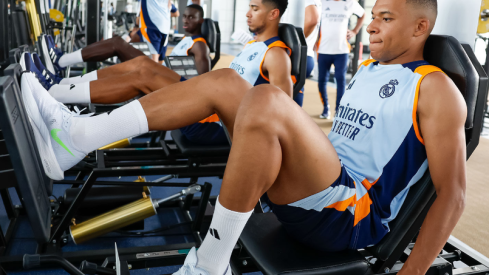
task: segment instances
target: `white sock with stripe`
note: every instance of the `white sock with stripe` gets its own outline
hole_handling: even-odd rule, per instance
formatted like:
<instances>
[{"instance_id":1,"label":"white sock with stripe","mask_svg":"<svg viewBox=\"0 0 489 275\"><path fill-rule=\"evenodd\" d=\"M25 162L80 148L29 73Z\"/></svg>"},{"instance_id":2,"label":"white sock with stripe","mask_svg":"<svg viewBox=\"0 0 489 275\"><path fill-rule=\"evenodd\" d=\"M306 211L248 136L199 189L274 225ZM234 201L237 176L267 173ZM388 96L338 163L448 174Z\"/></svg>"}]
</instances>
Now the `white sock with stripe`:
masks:
<instances>
[{"instance_id":1,"label":"white sock with stripe","mask_svg":"<svg viewBox=\"0 0 489 275\"><path fill-rule=\"evenodd\" d=\"M59 66L64 67L66 67L74 64L83 62L83 60L81 50L77 50L77 51L71 53L67 53L62 55L58 62Z\"/></svg>"},{"instance_id":2,"label":"white sock with stripe","mask_svg":"<svg viewBox=\"0 0 489 275\"><path fill-rule=\"evenodd\" d=\"M207 271L212 275L223 275L227 268L230 260L231 254L236 243L253 211L245 213L235 212L227 209L220 204L218 198L216 202L215 210L209 230L201 246L197 252L197 259L198 257L197 267L201 268Z\"/></svg>"},{"instance_id":3,"label":"white sock with stripe","mask_svg":"<svg viewBox=\"0 0 489 275\"><path fill-rule=\"evenodd\" d=\"M73 77L67 78L62 79L59 84L67 85L68 84L78 84L78 83L94 81L98 79L97 71L93 71L91 72L86 74L82 76Z\"/></svg>"},{"instance_id":4,"label":"white sock with stripe","mask_svg":"<svg viewBox=\"0 0 489 275\"><path fill-rule=\"evenodd\" d=\"M146 115L138 99L133 101L108 113L104 113L90 117L76 117L72 119L73 121L70 132L73 140L73 144L83 152L90 152L96 149L119 140L143 134L148 132L148 123Z\"/></svg>"},{"instance_id":5,"label":"white sock with stripe","mask_svg":"<svg viewBox=\"0 0 489 275\"><path fill-rule=\"evenodd\" d=\"M83 82L83 83L64 85L59 84L51 87L48 92L58 101L62 103L91 103L90 94L90 82Z\"/></svg>"}]
</instances>

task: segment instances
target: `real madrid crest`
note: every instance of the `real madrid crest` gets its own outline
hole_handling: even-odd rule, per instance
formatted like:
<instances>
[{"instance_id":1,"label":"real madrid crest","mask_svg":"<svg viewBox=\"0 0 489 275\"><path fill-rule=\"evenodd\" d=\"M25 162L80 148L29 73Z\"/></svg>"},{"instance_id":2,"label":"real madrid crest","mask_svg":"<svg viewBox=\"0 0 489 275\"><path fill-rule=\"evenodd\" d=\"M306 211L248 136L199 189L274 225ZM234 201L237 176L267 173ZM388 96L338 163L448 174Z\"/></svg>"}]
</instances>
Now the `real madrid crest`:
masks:
<instances>
[{"instance_id":1,"label":"real madrid crest","mask_svg":"<svg viewBox=\"0 0 489 275\"><path fill-rule=\"evenodd\" d=\"M395 90L395 86L399 84L397 80L391 80L389 83L383 86L382 87L379 92L379 96L384 99L390 97L394 94Z\"/></svg>"},{"instance_id":2,"label":"real madrid crest","mask_svg":"<svg viewBox=\"0 0 489 275\"><path fill-rule=\"evenodd\" d=\"M255 53L251 55L248 57L248 61L252 61L258 54L258 52L255 52Z\"/></svg>"}]
</instances>

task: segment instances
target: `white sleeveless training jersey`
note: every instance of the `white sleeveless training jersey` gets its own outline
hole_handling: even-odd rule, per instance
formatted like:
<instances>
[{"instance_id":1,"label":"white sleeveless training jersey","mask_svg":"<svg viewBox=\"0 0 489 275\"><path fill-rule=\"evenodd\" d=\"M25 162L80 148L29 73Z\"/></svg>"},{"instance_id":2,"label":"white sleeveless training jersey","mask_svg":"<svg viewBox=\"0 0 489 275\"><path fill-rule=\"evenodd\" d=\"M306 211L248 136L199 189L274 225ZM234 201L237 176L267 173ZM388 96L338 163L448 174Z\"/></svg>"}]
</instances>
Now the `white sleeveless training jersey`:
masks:
<instances>
[{"instance_id":1,"label":"white sleeveless training jersey","mask_svg":"<svg viewBox=\"0 0 489 275\"><path fill-rule=\"evenodd\" d=\"M207 44L205 39L201 36L193 36L191 37L184 37L173 49L170 55L171 56L188 56L188 54L189 50L193 47L195 43L199 41L203 42Z\"/></svg>"},{"instance_id":2,"label":"white sleeveless training jersey","mask_svg":"<svg viewBox=\"0 0 489 275\"><path fill-rule=\"evenodd\" d=\"M430 65L425 61L418 61L405 64L389 65L381 65L374 60L366 60L360 67L348 86L335 116L331 132L328 136L348 174L356 182L356 199L360 200L363 196L379 213L383 224L388 228L388 222L396 217L410 187L420 179L426 171L428 167L427 157L423 140L419 132L416 113L420 83L426 75L442 70Z\"/></svg>"},{"instance_id":3,"label":"white sleeveless training jersey","mask_svg":"<svg viewBox=\"0 0 489 275\"><path fill-rule=\"evenodd\" d=\"M157 29L163 34L169 34L171 26L171 15L170 8L168 0L141 0L141 13L145 24L147 28L152 29Z\"/></svg>"},{"instance_id":4,"label":"white sleeveless training jersey","mask_svg":"<svg viewBox=\"0 0 489 275\"><path fill-rule=\"evenodd\" d=\"M274 47L280 47L288 50L289 56L291 52L290 48L286 46L283 42L279 40L279 37L274 37L263 42L250 41L245 47L242 52L238 54L232 62L229 68L233 69L252 85L255 86L266 83L269 83L269 79L263 74L262 69L263 62L268 51L270 49Z\"/></svg>"}]
</instances>

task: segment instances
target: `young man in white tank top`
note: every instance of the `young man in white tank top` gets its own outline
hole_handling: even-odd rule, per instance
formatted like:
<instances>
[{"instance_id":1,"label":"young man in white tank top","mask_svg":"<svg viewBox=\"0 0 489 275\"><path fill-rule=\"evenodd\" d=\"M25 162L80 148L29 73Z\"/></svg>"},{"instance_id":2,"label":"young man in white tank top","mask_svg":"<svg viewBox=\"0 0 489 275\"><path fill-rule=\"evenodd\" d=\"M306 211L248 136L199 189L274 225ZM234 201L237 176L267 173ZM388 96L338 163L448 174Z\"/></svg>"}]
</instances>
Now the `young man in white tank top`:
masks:
<instances>
[{"instance_id":1,"label":"young man in white tank top","mask_svg":"<svg viewBox=\"0 0 489 275\"><path fill-rule=\"evenodd\" d=\"M364 62L345 93L330 135L326 136L310 117L285 92L274 85L260 85L254 88L234 70L224 69L166 87L111 112L93 117L81 117L72 113L50 96L32 74L24 73L22 79L22 94L36 138L46 173L53 179L63 179L63 172L82 160L88 152L115 141L154 130L171 130L193 123L217 112L234 140L211 226L212 233L207 235L198 251L191 249L182 269L175 274L231 275L228 263L233 249L258 200L266 193L275 214L292 237L314 248L329 251L361 248L378 243L387 234L389 223L395 218L411 185L429 168L437 196L425 219L413 250L398 275L424 275L445 244L462 213L465 205L466 171L465 123L467 110L463 97L453 82L439 69L423 61L423 49L437 19L437 0L377 0L372 12L373 19L368 28L372 57L376 59ZM49 136L49 131L57 131L56 140ZM195 86L201 90L194 93Z\"/></svg>"}]
</instances>

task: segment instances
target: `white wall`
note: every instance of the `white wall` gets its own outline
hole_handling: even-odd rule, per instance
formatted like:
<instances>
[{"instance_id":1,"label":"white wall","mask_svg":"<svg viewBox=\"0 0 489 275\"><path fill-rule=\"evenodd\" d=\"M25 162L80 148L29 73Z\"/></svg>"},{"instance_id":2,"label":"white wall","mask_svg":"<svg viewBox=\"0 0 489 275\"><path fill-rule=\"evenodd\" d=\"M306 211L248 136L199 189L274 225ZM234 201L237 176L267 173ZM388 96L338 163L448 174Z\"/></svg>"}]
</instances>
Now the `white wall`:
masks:
<instances>
[{"instance_id":1,"label":"white wall","mask_svg":"<svg viewBox=\"0 0 489 275\"><path fill-rule=\"evenodd\" d=\"M212 19L219 22L221 33L221 42L226 43L230 41L230 37L233 31L234 13L234 0L212 0ZM237 0L237 2L243 1L247 2L249 0Z\"/></svg>"},{"instance_id":2,"label":"white wall","mask_svg":"<svg viewBox=\"0 0 489 275\"><path fill-rule=\"evenodd\" d=\"M246 31L250 30L247 24L247 20L246 13L247 13L249 9L249 5L250 1L248 0L236 0L235 13L235 20L234 22L235 26L235 30L239 30L240 29Z\"/></svg>"},{"instance_id":3,"label":"white wall","mask_svg":"<svg viewBox=\"0 0 489 275\"><path fill-rule=\"evenodd\" d=\"M474 48L479 16L481 5L481 0L440 0L438 3L438 17L432 34L441 34L454 36L456 38L462 43L467 43L473 48Z\"/></svg>"},{"instance_id":4,"label":"white wall","mask_svg":"<svg viewBox=\"0 0 489 275\"><path fill-rule=\"evenodd\" d=\"M285 23L292 24L297 27L302 27L303 29L305 11L304 2L301 0L290 0L288 1L289 3L287 9L281 19L281 22Z\"/></svg>"},{"instance_id":5,"label":"white wall","mask_svg":"<svg viewBox=\"0 0 489 275\"><path fill-rule=\"evenodd\" d=\"M432 34L441 34L453 36L463 43L467 43L473 47L475 44L476 32L478 24L479 13L481 5L481 0L438 0L438 18ZM364 45L369 45L369 36L365 29L371 21L371 11L377 0L366 0L365 3L366 17L364 21L363 34L362 41Z\"/></svg>"},{"instance_id":6,"label":"white wall","mask_svg":"<svg viewBox=\"0 0 489 275\"><path fill-rule=\"evenodd\" d=\"M247 13L249 9L249 0L236 0L236 6L234 6L234 0L213 0L212 5L212 15L213 20L218 20L220 25L222 34L221 37L223 43L230 42L230 37L232 33L233 23L234 21L234 29L236 30L240 29L246 31L250 30L247 24L246 12ZM301 0L289 0L289 4L287 9L282 18L282 22L286 22L298 26L303 26L304 18L304 2ZM224 28L230 30L225 33ZM234 18L231 16L234 11Z\"/></svg>"}]
</instances>

